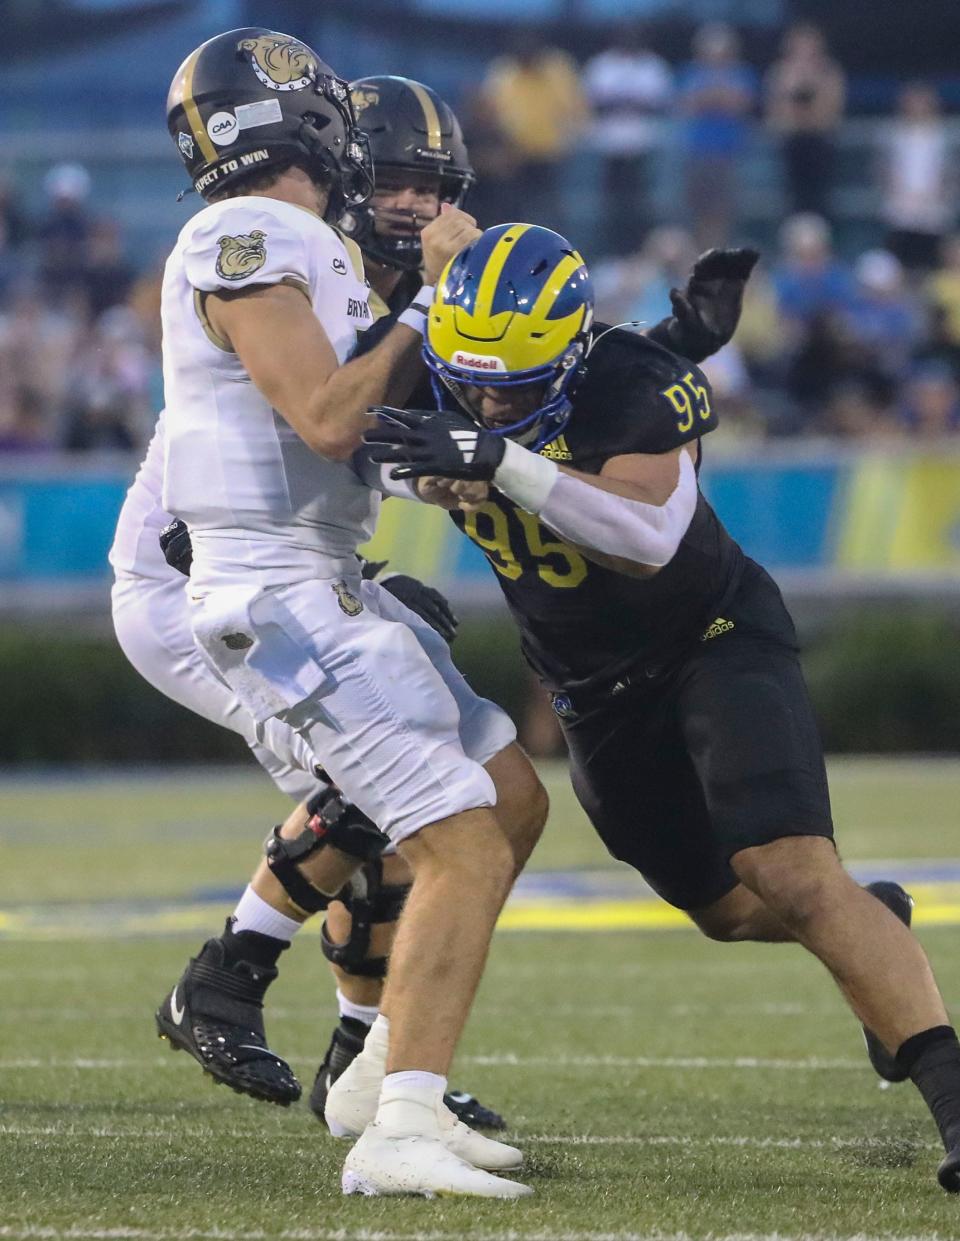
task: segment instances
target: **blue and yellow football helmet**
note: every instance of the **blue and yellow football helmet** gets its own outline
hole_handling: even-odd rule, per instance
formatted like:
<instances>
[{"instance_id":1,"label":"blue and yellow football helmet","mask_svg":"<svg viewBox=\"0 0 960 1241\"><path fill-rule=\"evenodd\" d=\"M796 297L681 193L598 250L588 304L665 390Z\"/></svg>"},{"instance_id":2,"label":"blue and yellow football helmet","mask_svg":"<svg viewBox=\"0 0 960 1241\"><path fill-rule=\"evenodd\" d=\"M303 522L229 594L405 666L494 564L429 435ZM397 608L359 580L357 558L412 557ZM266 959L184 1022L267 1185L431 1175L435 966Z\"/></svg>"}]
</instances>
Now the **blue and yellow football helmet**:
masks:
<instances>
[{"instance_id":1,"label":"blue and yellow football helmet","mask_svg":"<svg viewBox=\"0 0 960 1241\"><path fill-rule=\"evenodd\" d=\"M526 224L506 224L491 228L452 259L442 273L429 313L424 357L433 374L471 412L460 395L464 386L516 386L545 382L544 399L535 412L506 428L491 431L520 439L536 451L561 434L571 413L571 389L586 353L594 305L593 283L582 258L562 236L545 228Z\"/></svg>"}]
</instances>

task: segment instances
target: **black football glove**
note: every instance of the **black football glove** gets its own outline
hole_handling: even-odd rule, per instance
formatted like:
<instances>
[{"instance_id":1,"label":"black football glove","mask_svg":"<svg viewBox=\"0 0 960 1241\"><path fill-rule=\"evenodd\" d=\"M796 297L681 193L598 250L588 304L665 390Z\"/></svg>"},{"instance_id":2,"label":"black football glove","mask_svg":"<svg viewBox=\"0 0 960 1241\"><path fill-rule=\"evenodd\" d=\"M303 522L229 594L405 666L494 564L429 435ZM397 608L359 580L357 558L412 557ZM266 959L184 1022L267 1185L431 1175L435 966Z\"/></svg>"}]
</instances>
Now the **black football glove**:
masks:
<instances>
[{"instance_id":1,"label":"black football glove","mask_svg":"<svg viewBox=\"0 0 960 1241\"><path fill-rule=\"evenodd\" d=\"M669 327L671 348L683 356L698 361L710 356L732 339L740 318L745 287L751 273L759 258L759 252L750 248L737 249L710 249L696 260L685 289L672 289L669 295L675 316Z\"/></svg>"},{"instance_id":2,"label":"black football glove","mask_svg":"<svg viewBox=\"0 0 960 1241\"><path fill-rule=\"evenodd\" d=\"M378 580L381 586L424 620L450 644L454 640L459 621L446 598L437 590L428 586L411 576L392 572L382 579L378 577L387 566L388 561L373 562L361 559L361 577L365 580Z\"/></svg>"},{"instance_id":3,"label":"black football glove","mask_svg":"<svg viewBox=\"0 0 960 1241\"><path fill-rule=\"evenodd\" d=\"M458 415L450 416L443 411L410 411L377 405L371 411L378 416L379 426L364 434L364 442L374 450L368 455L375 464L393 464L391 479L414 479L428 476L475 481L491 481L503 458L506 446L503 437L491 433Z\"/></svg>"},{"instance_id":4,"label":"black football glove","mask_svg":"<svg viewBox=\"0 0 960 1241\"><path fill-rule=\"evenodd\" d=\"M382 587L425 621L449 643L453 643L460 620L452 610L449 603L442 593L411 576L397 573L389 575L381 581Z\"/></svg>"},{"instance_id":5,"label":"black football glove","mask_svg":"<svg viewBox=\"0 0 960 1241\"><path fill-rule=\"evenodd\" d=\"M175 519L162 529L158 537L161 550L168 565L186 576L190 576L192 564L192 545L189 530L185 522L179 519Z\"/></svg>"}]
</instances>

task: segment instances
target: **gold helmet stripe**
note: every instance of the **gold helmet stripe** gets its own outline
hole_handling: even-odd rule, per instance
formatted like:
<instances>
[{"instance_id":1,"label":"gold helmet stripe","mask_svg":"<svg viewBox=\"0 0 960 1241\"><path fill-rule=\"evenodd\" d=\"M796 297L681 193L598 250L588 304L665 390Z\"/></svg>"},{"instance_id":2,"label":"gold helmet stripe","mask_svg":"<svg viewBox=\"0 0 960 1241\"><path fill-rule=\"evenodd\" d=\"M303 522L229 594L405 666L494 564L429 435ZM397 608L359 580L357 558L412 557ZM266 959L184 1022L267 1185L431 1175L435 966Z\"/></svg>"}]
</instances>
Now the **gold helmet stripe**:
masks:
<instances>
[{"instance_id":1,"label":"gold helmet stripe","mask_svg":"<svg viewBox=\"0 0 960 1241\"><path fill-rule=\"evenodd\" d=\"M497 285L504 266L510 254L522 235L532 226L528 224L516 224L511 226L497 242L487 260L478 286L476 300L472 312L474 317L482 315L490 316Z\"/></svg>"},{"instance_id":2,"label":"gold helmet stripe","mask_svg":"<svg viewBox=\"0 0 960 1241\"><path fill-rule=\"evenodd\" d=\"M407 84L417 98L423 110L426 125L428 149L437 150L441 149L442 143L441 122L435 105L429 93L417 82L409 81Z\"/></svg>"},{"instance_id":3,"label":"gold helmet stripe","mask_svg":"<svg viewBox=\"0 0 960 1241\"><path fill-rule=\"evenodd\" d=\"M564 283L571 276L583 265L583 261L579 254L573 253L564 256L554 269L529 312L531 321L546 317L558 297Z\"/></svg>"},{"instance_id":4,"label":"gold helmet stripe","mask_svg":"<svg viewBox=\"0 0 960 1241\"><path fill-rule=\"evenodd\" d=\"M218 153L207 132L193 96L193 78L196 65L200 55L207 45L203 44L184 63L180 74L179 92L184 111L194 137L205 160L209 162L215 161L219 158Z\"/></svg>"}]
</instances>

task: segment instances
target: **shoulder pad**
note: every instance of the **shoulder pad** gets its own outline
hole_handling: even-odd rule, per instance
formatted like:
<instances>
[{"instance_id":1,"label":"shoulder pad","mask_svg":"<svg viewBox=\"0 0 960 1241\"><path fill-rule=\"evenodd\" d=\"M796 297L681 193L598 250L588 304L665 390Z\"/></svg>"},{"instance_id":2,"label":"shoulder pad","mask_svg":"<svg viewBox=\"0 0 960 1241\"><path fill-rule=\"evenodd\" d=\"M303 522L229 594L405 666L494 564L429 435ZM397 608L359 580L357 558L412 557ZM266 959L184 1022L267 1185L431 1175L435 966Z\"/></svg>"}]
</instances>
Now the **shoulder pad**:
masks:
<instances>
[{"instance_id":1,"label":"shoulder pad","mask_svg":"<svg viewBox=\"0 0 960 1241\"><path fill-rule=\"evenodd\" d=\"M254 285L288 283L301 287L308 295L318 256L314 241L313 230L303 226L287 204L276 204L281 210L274 210L268 200L258 198L254 201L231 200L200 213L183 249L184 269L191 286L205 292L246 288ZM318 227L329 235L329 244L322 249L335 248L344 264L348 263L338 238L317 220ZM304 213L306 226L312 224L308 213Z\"/></svg>"},{"instance_id":2,"label":"shoulder pad","mask_svg":"<svg viewBox=\"0 0 960 1241\"><path fill-rule=\"evenodd\" d=\"M711 384L697 365L638 333L617 328L601 337L587 356L585 376L574 397L574 417L579 421L595 420L608 456L632 453L664 453L706 434L718 425ZM609 427L609 432L600 432L601 427Z\"/></svg>"}]
</instances>

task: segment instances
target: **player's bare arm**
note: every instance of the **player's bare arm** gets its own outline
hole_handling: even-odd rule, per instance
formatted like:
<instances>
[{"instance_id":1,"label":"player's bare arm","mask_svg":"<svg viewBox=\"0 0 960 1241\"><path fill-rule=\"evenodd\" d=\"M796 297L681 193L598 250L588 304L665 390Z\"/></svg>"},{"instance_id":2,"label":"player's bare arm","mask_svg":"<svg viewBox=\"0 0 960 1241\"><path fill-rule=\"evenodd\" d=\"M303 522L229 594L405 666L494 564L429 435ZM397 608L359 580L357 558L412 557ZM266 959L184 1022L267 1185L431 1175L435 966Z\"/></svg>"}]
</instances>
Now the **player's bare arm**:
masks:
<instances>
[{"instance_id":1,"label":"player's bare arm","mask_svg":"<svg viewBox=\"0 0 960 1241\"><path fill-rule=\"evenodd\" d=\"M332 345L304 293L290 284L256 286L236 293L213 293L206 298L205 309L213 329L235 351L257 387L314 452L336 460L346 460L359 445L361 435L368 424L367 407L382 401L405 399L420 374L422 337L416 329L399 322L375 348L339 367ZM473 216L450 206L422 232L426 279L435 278L445 263L478 233Z\"/></svg>"}]
</instances>

